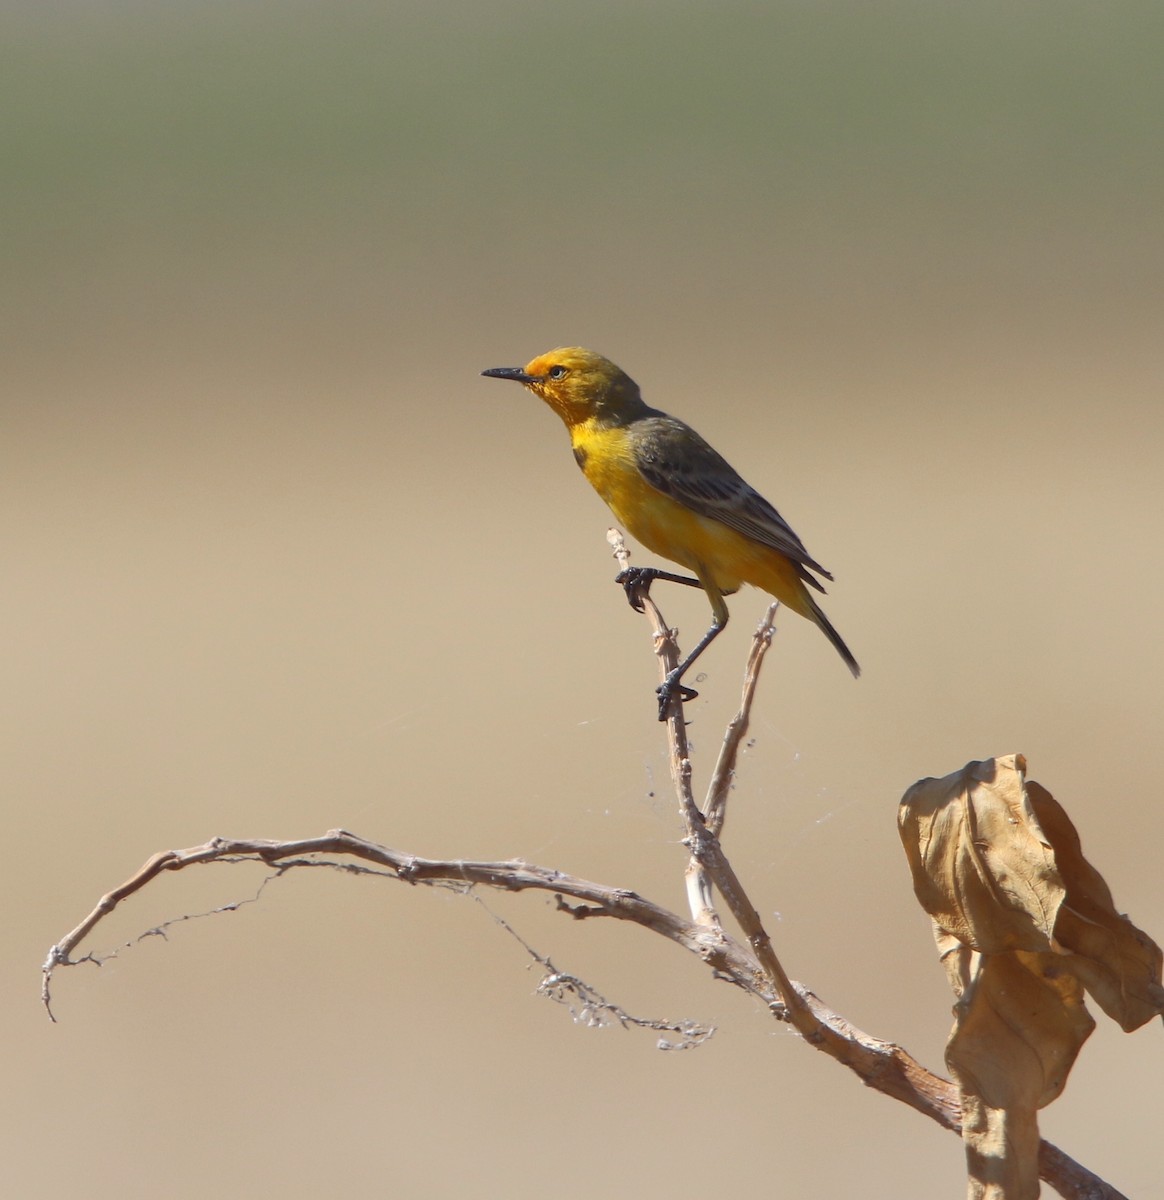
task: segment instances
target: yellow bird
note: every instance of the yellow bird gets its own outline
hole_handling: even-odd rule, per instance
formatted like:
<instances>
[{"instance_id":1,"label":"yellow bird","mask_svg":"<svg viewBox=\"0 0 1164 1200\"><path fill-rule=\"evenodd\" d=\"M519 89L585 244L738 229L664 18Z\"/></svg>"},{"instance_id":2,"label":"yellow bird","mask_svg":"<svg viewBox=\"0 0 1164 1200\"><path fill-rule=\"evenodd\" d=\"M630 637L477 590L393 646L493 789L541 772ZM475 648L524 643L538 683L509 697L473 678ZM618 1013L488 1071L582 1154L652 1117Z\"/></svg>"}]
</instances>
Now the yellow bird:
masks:
<instances>
[{"instance_id":1,"label":"yellow bird","mask_svg":"<svg viewBox=\"0 0 1164 1200\"><path fill-rule=\"evenodd\" d=\"M830 580L834 577L809 555L801 541L772 505L750 486L703 438L683 422L645 404L636 383L612 361L579 346L554 349L523 366L483 370L485 376L518 381L547 403L567 425L577 465L623 526L648 549L693 571L694 579L647 567L619 575L632 604L641 609L640 593L656 578L702 587L710 601L714 620L704 637L658 689L660 720L664 720L676 690L683 701L697 694L679 682L686 671L729 621L725 598L747 582L767 592L789 608L814 622L828 637L855 677L861 672L857 662L808 589L825 590L814 574Z\"/></svg>"}]
</instances>

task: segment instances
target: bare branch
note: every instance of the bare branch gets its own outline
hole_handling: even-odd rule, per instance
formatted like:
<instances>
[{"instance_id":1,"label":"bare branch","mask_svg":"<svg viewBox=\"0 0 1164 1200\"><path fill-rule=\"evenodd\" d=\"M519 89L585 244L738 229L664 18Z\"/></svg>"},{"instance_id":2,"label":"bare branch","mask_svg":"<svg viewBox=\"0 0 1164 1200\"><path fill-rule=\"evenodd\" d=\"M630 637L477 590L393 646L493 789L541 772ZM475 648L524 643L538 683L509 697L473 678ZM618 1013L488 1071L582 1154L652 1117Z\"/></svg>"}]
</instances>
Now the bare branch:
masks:
<instances>
[{"instance_id":1,"label":"bare branch","mask_svg":"<svg viewBox=\"0 0 1164 1200\"><path fill-rule=\"evenodd\" d=\"M51 984L56 968L103 961L94 953L73 957L79 946L109 914L163 873L213 863L259 862L273 869L272 878L294 868L311 867L381 875L414 885L443 886L466 892L486 887L508 892L541 891L554 896L556 910L576 920L602 916L631 922L665 937L701 959L716 975L764 1001L775 1019L789 1021L805 1040L849 1068L867 1085L914 1108L946 1128L960 1133L961 1112L955 1085L925 1069L900 1046L871 1037L825 1006L811 991L787 977L756 910L724 854L718 837L763 658L772 636L773 606L757 631L745 677L740 711L727 730L708 793L706 819L693 802L691 767L681 702L673 703L667 722L671 769L691 855L688 872L692 919L685 918L631 892L520 861L437 860L420 858L337 829L318 837L293 841L213 839L203 845L155 855L121 885L102 897L89 915L51 949L43 967L42 996L51 1019ZM692 1023L635 1018L572 975L562 972L522 942L547 973L539 990L568 1005L576 1019L592 1023L618 1022L678 1034L674 1049L696 1044L711 1032ZM1040 1143L1040 1176L1070 1200L1127 1200L1121 1194L1049 1143ZM663 676L679 662L675 636L649 596L643 598ZM724 932L712 902L713 882L745 935L746 944ZM629 559L621 535L612 530L609 539L624 569ZM149 932L163 934L169 923ZM214 911L237 909L234 903Z\"/></svg>"},{"instance_id":2,"label":"bare branch","mask_svg":"<svg viewBox=\"0 0 1164 1200\"><path fill-rule=\"evenodd\" d=\"M217 838L199 846L155 855L119 887L101 899L90 915L51 949L44 965L43 996L48 1006L53 975L57 968L101 961L95 956L72 957L80 944L115 909L162 873L219 862L258 862L282 871L321 866L355 872L382 874L413 885L446 886L465 891L482 885L504 891L544 891L556 897L558 910L577 917L580 909L559 898L567 897L582 904L581 911L635 923L665 937L699 957L716 974L762 1000L778 1020L803 1011L807 1016L792 1021L808 1041L851 1069L869 1086L905 1103L949 1129L959 1130L960 1112L953 1084L927 1071L902 1048L867 1035L822 1004L809 990L789 981L785 995L795 994L798 1004L784 1007L752 952L722 931L683 918L628 890L615 888L519 861L504 862L426 859L374 843L340 829L318 837L287 842ZM1121 1195L1053 1146L1043 1142L1040 1161L1042 1177L1067 1196L1081 1200L1123 1200ZM356 863L309 856L350 856Z\"/></svg>"},{"instance_id":3,"label":"bare branch","mask_svg":"<svg viewBox=\"0 0 1164 1200\"><path fill-rule=\"evenodd\" d=\"M748 941L762 971L778 998L787 1006L794 1022L805 1019L809 1032L813 1028L803 1001L796 993L777 958L759 916L724 853L718 839L694 801L691 779L692 771L682 703L677 693L668 713L666 725L671 772L691 854L686 873L687 890L694 920L719 928L719 918L713 902L712 884L724 899ZM678 663L677 632L669 627L649 594L640 595L644 613L651 624L662 679ZM758 637L749 666L738 724L745 729L765 646ZM739 741L729 730L720 759L721 779L726 780L733 771ZM611 528L607 535L622 568L630 560L620 532ZM717 785L717 821L722 824L726 799L726 784Z\"/></svg>"},{"instance_id":4,"label":"bare branch","mask_svg":"<svg viewBox=\"0 0 1164 1200\"><path fill-rule=\"evenodd\" d=\"M769 1003L771 998L745 949L721 932L691 922L631 892L516 860L505 862L425 859L390 848L337 829L315 838L284 842L262 839L215 838L203 845L154 855L124 883L101 899L90 914L51 949L45 962L42 994L48 1006L52 976L58 967L100 961L92 956L72 957L79 944L122 903L162 873L215 862L257 861L280 870L325 865L344 870L367 870L355 864L308 857L315 855L345 855L380 868L393 878L413 885L450 886L466 891L478 885L509 891L539 890L580 901L589 906L586 911L645 926L696 954L716 970ZM577 917L580 911L561 902L559 906Z\"/></svg>"},{"instance_id":5,"label":"bare branch","mask_svg":"<svg viewBox=\"0 0 1164 1200\"><path fill-rule=\"evenodd\" d=\"M682 702L676 692L667 715L666 727L668 740L670 769L689 843L694 829L704 827L704 819L695 802L691 784L691 767ZM685 883L690 911L695 921L712 928L720 928L720 919L714 904L713 887L705 866L696 854L691 856L685 874ZM659 659L660 682L679 664L677 631L667 625L649 593L645 592L639 595L644 613L651 625L655 652ZM607 539L613 549L613 554L624 572L629 566L630 556L621 531L611 527L607 532Z\"/></svg>"},{"instance_id":6,"label":"bare branch","mask_svg":"<svg viewBox=\"0 0 1164 1200\"><path fill-rule=\"evenodd\" d=\"M746 666L740 709L727 728L718 759L712 774L705 803L705 816L709 828L717 837L721 836L726 814L726 802L735 777L735 769L739 750L750 723L750 714L763 658L771 644L775 631L775 619L780 603L772 602L753 636L753 644Z\"/></svg>"}]
</instances>

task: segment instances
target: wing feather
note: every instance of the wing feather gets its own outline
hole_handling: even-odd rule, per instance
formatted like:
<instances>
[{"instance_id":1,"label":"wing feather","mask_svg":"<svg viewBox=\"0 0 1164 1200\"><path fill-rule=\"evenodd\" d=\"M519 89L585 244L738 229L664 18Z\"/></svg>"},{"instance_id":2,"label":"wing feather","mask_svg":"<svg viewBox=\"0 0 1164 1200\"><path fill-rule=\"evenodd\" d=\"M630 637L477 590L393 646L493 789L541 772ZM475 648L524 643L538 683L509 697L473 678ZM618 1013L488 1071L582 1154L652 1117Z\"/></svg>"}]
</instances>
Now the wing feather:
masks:
<instances>
[{"instance_id":1,"label":"wing feather","mask_svg":"<svg viewBox=\"0 0 1164 1200\"><path fill-rule=\"evenodd\" d=\"M645 480L654 488L702 516L716 520L751 539L774 550L799 565L804 581L823 592L824 588L806 572L810 570L831 581L832 575L809 555L801 541L777 510L741 477L720 454L684 423L663 414L653 414L634 423L635 464Z\"/></svg>"}]
</instances>

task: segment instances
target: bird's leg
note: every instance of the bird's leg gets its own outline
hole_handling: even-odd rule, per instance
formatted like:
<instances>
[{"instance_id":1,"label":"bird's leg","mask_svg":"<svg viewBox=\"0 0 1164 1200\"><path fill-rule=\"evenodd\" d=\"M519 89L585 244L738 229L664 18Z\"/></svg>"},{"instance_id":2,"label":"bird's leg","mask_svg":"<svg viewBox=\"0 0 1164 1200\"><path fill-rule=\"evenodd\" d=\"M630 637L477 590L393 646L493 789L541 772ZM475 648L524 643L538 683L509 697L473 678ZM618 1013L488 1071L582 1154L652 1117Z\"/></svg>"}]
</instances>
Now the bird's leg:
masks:
<instances>
[{"instance_id":1,"label":"bird's leg","mask_svg":"<svg viewBox=\"0 0 1164 1200\"><path fill-rule=\"evenodd\" d=\"M697 691L680 683L682 676L728 623L729 615L723 592L708 578L703 579L679 575L653 567L630 567L619 573L615 580L624 587L628 601L636 611L644 611L644 600L652 582L658 579L704 589L711 603L713 612L712 625L692 651L674 670L670 671L656 690L658 701L658 720L666 721L673 696L678 693L681 703L698 697Z\"/></svg>"},{"instance_id":2,"label":"bird's leg","mask_svg":"<svg viewBox=\"0 0 1164 1200\"><path fill-rule=\"evenodd\" d=\"M670 672L656 690L658 698L658 721L666 721L673 695L678 691L681 704L698 696L697 690L685 686L680 682L683 675L726 625L726 614L721 623L717 615L712 625L700 641L680 665Z\"/></svg>"},{"instance_id":3,"label":"bird's leg","mask_svg":"<svg viewBox=\"0 0 1164 1200\"><path fill-rule=\"evenodd\" d=\"M617 574L615 582L623 586L629 603L637 612L644 611L643 598L649 590L651 583L658 579L694 587L703 586L697 578L679 575L651 567L630 567Z\"/></svg>"}]
</instances>

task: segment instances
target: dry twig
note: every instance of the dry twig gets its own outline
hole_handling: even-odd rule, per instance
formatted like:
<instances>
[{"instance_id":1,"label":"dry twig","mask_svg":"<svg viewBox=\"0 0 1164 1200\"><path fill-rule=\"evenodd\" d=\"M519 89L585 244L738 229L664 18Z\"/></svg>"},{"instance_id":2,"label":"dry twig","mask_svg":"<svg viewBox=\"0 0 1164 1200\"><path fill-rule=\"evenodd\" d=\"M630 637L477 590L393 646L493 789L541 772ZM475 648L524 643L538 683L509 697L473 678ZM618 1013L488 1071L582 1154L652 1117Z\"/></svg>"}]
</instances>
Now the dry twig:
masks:
<instances>
[{"instance_id":1,"label":"dry twig","mask_svg":"<svg viewBox=\"0 0 1164 1200\"><path fill-rule=\"evenodd\" d=\"M557 909L578 919L602 916L633 922L671 940L697 956L717 974L763 1001L777 1019L789 1021L806 1042L850 1068L865 1084L915 1109L946 1128L960 1133L961 1112L953 1083L926 1070L902 1048L868 1035L822 1004L811 991L787 977L757 912L723 852L718 836L724 825L727 801L763 657L773 635L774 604L757 631L747 667L740 710L727 729L702 812L695 803L682 703L676 695L667 718L671 768L691 854L688 876L692 918L686 919L632 892L520 861L431 860L407 854L337 829L318 837L294 841L214 839L198 847L156 854L125 882L100 899L92 912L50 950L43 968L42 998L51 1019L51 986L57 968L101 961L94 953L73 957L79 945L121 904L163 873L214 862L260 862L280 873L308 866L383 874L413 885L549 892L557 898ZM1040 1147L1040 1176L1070 1200L1127 1200L1117 1191L1045 1140ZM555 971L546 986L559 997L603 1018L686 1032L687 1027L632 1018L574 978ZM663 676L679 662L675 636L648 595L643 597ZM717 888L745 936L743 943L724 931L712 900ZM629 561L620 534L613 530L608 535L623 568Z\"/></svg>"}]
</instances>

